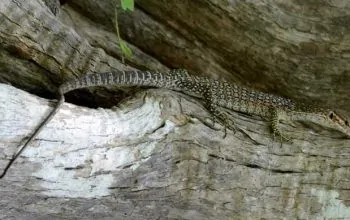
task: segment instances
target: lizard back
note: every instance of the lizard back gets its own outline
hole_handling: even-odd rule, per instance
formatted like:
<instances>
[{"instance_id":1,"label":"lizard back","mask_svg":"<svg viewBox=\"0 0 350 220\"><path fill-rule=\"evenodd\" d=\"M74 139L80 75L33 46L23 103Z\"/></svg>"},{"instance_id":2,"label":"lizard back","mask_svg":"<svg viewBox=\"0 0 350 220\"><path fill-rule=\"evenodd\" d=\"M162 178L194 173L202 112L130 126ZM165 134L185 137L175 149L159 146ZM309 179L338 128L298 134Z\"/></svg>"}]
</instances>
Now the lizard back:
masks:
<instances>
[{"instance_id":1,"label":"lizard back","mask_svg":"<svg viewBox=\"0 0 350 220\"><path fill-rule=\"evenodd\" d=\"M100 73L91 73L65 83L59 88L60 93L63 94L75 89L96 86L104 86L108 85L123 86L146 86L176 90L195 97L205 99L216 105L233 110L245 113L254 114L261 116L270 116L271 108L278 108L286 110L292 110L296 107L293 101L282 97L253 90L226 82L226 81L213 80L205 77L192 76L181 70L173 70L167 73L163 73L156 71L123 71L113 70L115 71Z\"/></svg>"}]
</instances>

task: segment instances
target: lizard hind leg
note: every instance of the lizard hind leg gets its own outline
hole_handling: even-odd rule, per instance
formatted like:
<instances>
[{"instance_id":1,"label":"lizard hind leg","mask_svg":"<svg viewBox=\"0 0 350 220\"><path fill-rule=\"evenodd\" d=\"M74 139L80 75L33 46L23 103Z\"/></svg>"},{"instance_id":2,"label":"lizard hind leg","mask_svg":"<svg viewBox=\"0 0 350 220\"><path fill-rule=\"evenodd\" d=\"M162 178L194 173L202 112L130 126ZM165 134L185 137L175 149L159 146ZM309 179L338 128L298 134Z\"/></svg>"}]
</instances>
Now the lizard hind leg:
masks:
<instances>
[{"instance_id":1,"label":"lizard hind leg","mask_svg":"<svg viewBox=\"0 0 350 220\"><path fill-rule=\"evenodd\" d=\"M212 116L212 121L213 123L211 128L213 129L215 125L216 122L220 124L224 127L224 134L223 138L225 138L227 135L227 129L232 130L235 134L236 130L235 125L234 126L234 121L228 117L228 115L222 111L219 110L218 107L209 100L207 100L206 105L207 109L208 109Z\"/></svg>"}]
</instances>

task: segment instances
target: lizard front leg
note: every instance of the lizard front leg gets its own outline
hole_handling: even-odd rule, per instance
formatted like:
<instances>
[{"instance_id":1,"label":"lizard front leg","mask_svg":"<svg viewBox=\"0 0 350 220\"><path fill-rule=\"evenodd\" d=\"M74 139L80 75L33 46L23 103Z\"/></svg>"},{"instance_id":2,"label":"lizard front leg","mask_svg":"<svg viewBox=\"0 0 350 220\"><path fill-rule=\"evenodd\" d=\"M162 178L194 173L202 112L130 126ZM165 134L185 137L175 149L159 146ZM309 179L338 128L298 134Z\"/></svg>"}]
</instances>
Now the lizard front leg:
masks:
<instances>
[{"instance_id":1,"label":"lizard front leg","mask_svg":"<svg viewBox=\"0 0 350 220\"><path fill-rule=\"evenodd\" d=\"M272 109L271 110L271 126L274 138L275 138L276 135L280 137L281 139L281 143L284 140L288 142L292 141L291 140L289 137L281 132L278 127L279 126L280 118L280 114L282 114L281 110L279 110L275 108L274 108Z\"/></svg>"}]
</instances>

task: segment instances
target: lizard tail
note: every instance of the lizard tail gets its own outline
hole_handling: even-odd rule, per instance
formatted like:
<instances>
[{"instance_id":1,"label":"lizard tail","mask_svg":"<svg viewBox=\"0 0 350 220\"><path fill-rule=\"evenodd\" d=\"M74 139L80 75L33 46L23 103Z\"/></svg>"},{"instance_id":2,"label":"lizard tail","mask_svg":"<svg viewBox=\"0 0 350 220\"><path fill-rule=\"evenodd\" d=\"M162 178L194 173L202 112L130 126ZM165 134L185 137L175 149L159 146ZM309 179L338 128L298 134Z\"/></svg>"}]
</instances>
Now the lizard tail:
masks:
<instances>
[{"instance_id":1,"label":"lizard tail","mask_svg":"<svg viewBox=\"0 0 350 220\"><path fill-rule=\"evenodd\" d=\"M186 75L178 75L175 73L163 73L156 71L123 71L115 70L111 72L97 73L91 72L79 78L69 81L65 83L60 86L59 91L62 94L66 93L72 90L88 87L97 86L104 86L108 85L121 86L146 86L166 88L175 90L179 87L178 85L183 77L186 77Z\"/></svg>"},{"instance_id":2,"label":"lizard tail","mask_svg":"<svg viewBox=\"0 0 350 220\"><path fill-rule=\"evenodd\" d=\"M20 147L14 156L10 160L3 171L1 175L0 173L0 179L2 179L6 174L8 170L15 161L23 151L36 137L40 132L45 125L50 121L59 109L64 102L64 97L62 93L60 94L60 98L57 104L54 109L36 129L34 132L22 147Z\"/></svg>"}]
</instances>

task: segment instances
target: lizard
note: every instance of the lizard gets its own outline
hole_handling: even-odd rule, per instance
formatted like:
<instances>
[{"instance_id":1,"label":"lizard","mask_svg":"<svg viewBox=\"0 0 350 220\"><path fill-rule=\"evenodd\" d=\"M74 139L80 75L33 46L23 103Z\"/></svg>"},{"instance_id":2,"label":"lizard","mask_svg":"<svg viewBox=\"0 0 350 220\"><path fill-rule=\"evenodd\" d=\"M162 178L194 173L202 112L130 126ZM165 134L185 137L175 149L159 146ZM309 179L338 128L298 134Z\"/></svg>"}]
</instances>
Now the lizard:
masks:
<instances>
[{"instance_id":1,"label":"lizard","mask_svg":"<svg viewBox=\"0 0 350 220\"><path fill-rule=\"evenodd\" d=\"M310 121L314 123L340 131L350 138L350 128L349 121L332 110L309 106L295 102L290 99L271 94L249 89L226 81L213 80L209 78L188 74L187 70L179 69L175 69L166 73L155 71L141 71L135 70L125 71L115 70L108 72L98 73L90 72L78 78L70 80L64 83L58 88L59 100L56 106L38 127L26 142L10 160L0 177L0 179L4 177L11 165L21 153L33 140L39 133L44 126L51 120L65 100L64 94L73 90L87 87L98 86L145 86L169 89L182 92L188 95L205 100L205 106L213 116L214 121L219 120L224 126L226 135L226 127L235 130L230 121L225 114L219 111L217 107L222 107L231 110L263 117L270 120L273 133L288 141L290 139L279 130L278 125L281 120L291 120Z\"/></svg>"}]
</instances>

